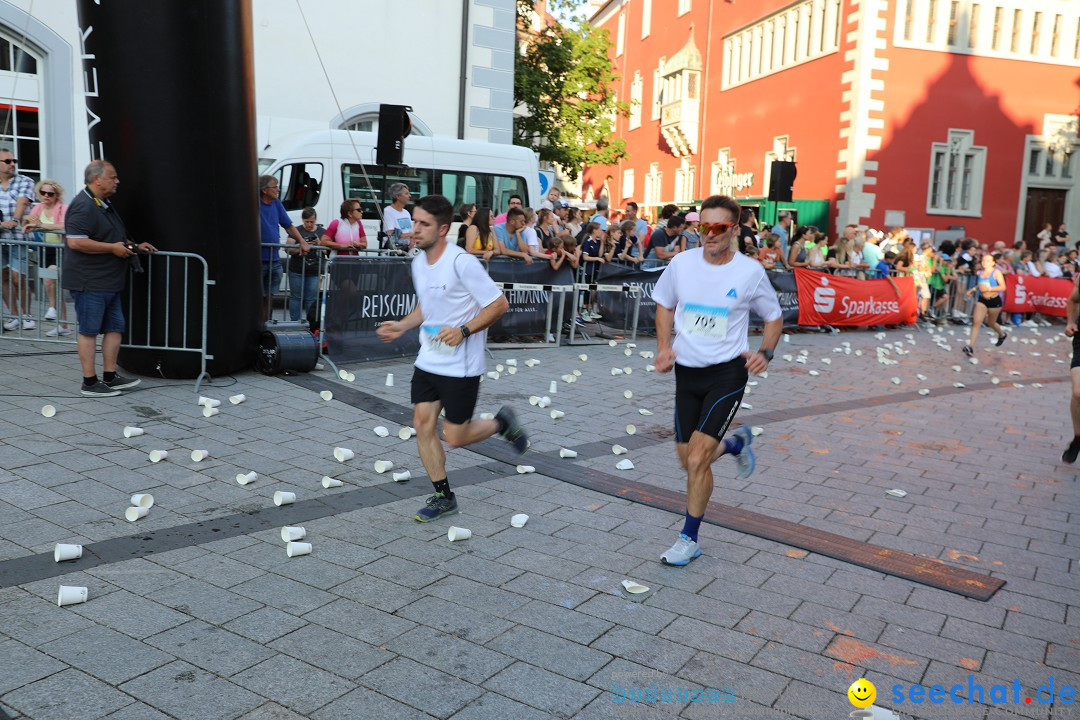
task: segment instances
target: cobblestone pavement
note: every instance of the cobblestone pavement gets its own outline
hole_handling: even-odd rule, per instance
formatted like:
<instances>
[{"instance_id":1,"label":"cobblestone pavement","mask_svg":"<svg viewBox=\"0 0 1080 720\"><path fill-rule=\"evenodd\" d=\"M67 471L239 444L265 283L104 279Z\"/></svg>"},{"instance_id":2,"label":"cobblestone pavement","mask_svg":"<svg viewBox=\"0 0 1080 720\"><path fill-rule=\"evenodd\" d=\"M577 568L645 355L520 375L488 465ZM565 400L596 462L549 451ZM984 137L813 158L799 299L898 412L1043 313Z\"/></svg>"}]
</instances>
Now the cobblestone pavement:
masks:
<instances>
[{"instance_id":1,"label":"cobblestone pavement","mask_svg":"<svg viewBox=\"0 0 1080 720\"><path fill-rule=\"evenodd\" d=\"M757 379L737 420L764 429L756 441L757 472L738 482L729 458L716 462L716 501L993 575L1007 584L985 603L709 524L701 529L703 556L682 569L657 562L681 526L681 516L536 474L523 474L484 448L503 451L502 440L447 455L462 514L424 526L411 518L430 490L412 440L398 439L408 404L408 360L353 366L355 384L314 372L340 396L329 402L298 382L249 374L216 380L202 392L223 402L219 416L204 419L188 381L152 380L116 399L79 398L78 365L70 345L0 344L0 717L57 720L424 718L842 718L852 711L846 687L864 675L877 687L877 717L954 718L1080 718L1065 687L1080 688L1080 500L1077 471L1058 460L1069 437L1067 366L1070 348L1057 328L1021 329L998 351L985 336L973 365L960 354L964 330L795 334L781 344L767 377ZM483 382L478 413L512 402L532 433L531 454L578 448L579 457L558 461L669 489L685 489L670 439L674 378L645 371L656 342L642 338L632 350L623 343L530 350L495 350L488 370L516 359L518 372ZM279 527L292 521L305 527L312 554L287 558ZM136 525L123 519L129 495L151 492L156 503ZM55 542L86 544L85 558L56 566L51 555ZM88 587L88 603L57 607L60 584ZM383 459L415 476L400 485L372 468ZM350 388L379 396L379 407L347 404ZM634 470L616 470L615 442L628 446ZM529 395L549 395L562 420L527 402ZM450 524L472 529L471 540L448 542ZM274 491L294 492L296 505L273 507ZM944 687L944 696L909 694L915 685ZM624 578L651 588L638 596L623 591ZM531 517L524 528L511 528L509 517L522 511ZM356 452L348 463L333 460L338 445ZM142 426L146 434L126 440L124 425ZM233 478L251 470L259 479L242 487ZM341 488L323 489L324 474L344 481ZM166 461L149 462L152 449L169 450ZM197 464L188 455L197 448L210 454ZM573 385L559 377L580 370Z\"/></svg>"}]
</instances>

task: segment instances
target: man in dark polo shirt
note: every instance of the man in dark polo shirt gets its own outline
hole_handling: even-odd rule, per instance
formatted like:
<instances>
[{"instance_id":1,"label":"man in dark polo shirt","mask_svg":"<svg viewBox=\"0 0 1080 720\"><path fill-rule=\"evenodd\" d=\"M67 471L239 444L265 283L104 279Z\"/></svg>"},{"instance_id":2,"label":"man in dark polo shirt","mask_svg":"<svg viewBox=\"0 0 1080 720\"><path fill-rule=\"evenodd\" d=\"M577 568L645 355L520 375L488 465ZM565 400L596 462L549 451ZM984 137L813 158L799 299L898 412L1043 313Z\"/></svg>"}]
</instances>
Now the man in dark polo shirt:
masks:
<instances>
[{"instance_id":1,"label":"man in dark polo shirt","mask_svg":"<svg viewBox=\"0 0 1080 720\"><path fill-rule=\"evenodd\" d=\"M85 188L72 199L65 216L67 238L63 260L62 287L72 293L78 322L77 346L83 377L81 394L90 397L105 397L119 395L121 390L139 385L140 380L125 377L117 373L117 359L125 324L121 303L121 294L126 284L130 260L136 249L153 253L157 248L146 242L136 245L129 240L122 221L108 199L116 192L119 180L114 166L105 160L93 160L84 171ZM99 381L95 369L96 338L102 334L103 378Z\"/></svg>"}]
</instances>

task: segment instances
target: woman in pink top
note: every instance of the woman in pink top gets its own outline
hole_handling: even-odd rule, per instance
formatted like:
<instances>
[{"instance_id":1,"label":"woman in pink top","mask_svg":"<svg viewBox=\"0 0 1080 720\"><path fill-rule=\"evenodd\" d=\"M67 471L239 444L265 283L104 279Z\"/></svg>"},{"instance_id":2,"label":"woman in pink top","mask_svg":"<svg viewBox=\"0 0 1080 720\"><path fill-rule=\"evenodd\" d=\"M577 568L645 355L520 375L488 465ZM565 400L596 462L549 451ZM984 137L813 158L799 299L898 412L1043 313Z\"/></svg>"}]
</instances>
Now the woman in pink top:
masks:
<instances>
[{"instance_id":1,"label":"woman in pink top","mask_svg":"<svg viewBox=\"0 0 1080 720\"><path fill-rule=\"evenodd\" d=\"M325 233L321 239L320 245L331 248L338 255L358 255L358 250L364 250L367 246L366 236L362 223L362 214L360 201L355 199L344 200L340 207L340 219L333 220L326 229Z\"/></svg>"},{"instance_id":2,"label":"woman in pink top","mask_svg":"<svg viewBox=\"0 0 1080 720\"><path fill-rule=\"evenodd\" d=\"M59 310L60 325L46 333L47 338L73 334L66 324L66 303L61 295L59 304L57 300L57 292L56 271L62 254L64 222L67 207L63 200L64 189L55 180L43 179L36 184L35 193L39 200L27 214L24 223L24 234L40 232L46 247L43 251L40 265L53 272L54 277L46 277L43 282L49 301L49 307L44 319L55 321Z\"/></svg>"}]
</instances>

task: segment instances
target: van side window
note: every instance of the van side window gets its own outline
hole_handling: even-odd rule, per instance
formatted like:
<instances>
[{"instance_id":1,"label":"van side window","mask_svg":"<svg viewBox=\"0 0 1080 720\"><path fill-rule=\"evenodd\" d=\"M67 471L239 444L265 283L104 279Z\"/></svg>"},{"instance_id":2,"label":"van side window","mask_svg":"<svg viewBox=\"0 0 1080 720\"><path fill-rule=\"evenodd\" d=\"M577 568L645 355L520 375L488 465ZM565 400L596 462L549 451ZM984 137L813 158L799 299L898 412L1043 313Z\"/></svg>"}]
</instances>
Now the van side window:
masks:
<instances>
[{"instance_id":1,"label":"van side window","mask_svg":"<svg viewBox=\"0 0 1080 720\"><path fill-rule=\"evenodd\" d=\"M360 199L365 218L378 218L382 208L390 203L385 191L395 182L402 182L408 186L414 202L423 196L434 192L446 196L457 210L463 203L473 203L482 207L489 207L497 214L506 210L511 194L528 197L528 187L524 178L517 176L505 176L486 173L420 168L390 168L374 165L342 164L342 182L346 198ZM412 204L407 207L411 213Z\"/></svg>"},{"instance_id":2,"label":"van side window","mask_svg":"<svg viewBox=\"0 0 1080 720\"><path fill-rule=\"evenodd\" d=\"M414 202L424 196L432 193L432 171L424 168L389 168L377 165L342 164L342 184L345 195L344 199L360 199L364 217L368 219L375 219L381 217L381 210L391 202L386 192L390 186L398 182L404 183L408 188ZM412 204L405 206L411 212Z\"/></svg>"},{"instance_id":3,"label":"van side window","mask_svg":"<svg viewBox=\"0 0 1080 720\"><path fill-rule=\"evenodd\" d=\"M321 192L323 177L323 167L321 163L307 162L309 163L295 163L283 166L275 173L281 189L280 200L287 211L297 211L309 206L315 206L318 202Z\"/></svg>"}]
</instances>

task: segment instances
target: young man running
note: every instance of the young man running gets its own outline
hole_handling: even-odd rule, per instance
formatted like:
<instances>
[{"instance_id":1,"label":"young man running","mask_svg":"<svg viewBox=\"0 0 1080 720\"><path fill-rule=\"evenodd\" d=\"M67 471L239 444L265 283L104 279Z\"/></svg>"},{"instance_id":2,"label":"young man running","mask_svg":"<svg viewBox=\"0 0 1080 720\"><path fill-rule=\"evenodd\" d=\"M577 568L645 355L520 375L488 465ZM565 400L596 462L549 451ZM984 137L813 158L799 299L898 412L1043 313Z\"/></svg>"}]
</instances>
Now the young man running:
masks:
<instances>
[{"instance_id":1,"label":"young man running","mask_svg":"<svg viewBox=\"0 0 1080 720\"><path fill-rule=\"evenodd\" d=\"M654 288L658 350L655 368L661 373L676 369L675 421L676 450L682 467L687 471L687 504L684 526L677 541L660 559L667 565L685 565L701 554L697 533L713 489L712 463L725 453L734 455L740 480L751 475L755 464L749 428L740 426L726 441L723 437L740 404L749 374L766 371L782 329L782 314L774 291L761 264L733 250L732 240L737 237L741 207L733 198L713 195L701 203L700 220L701 247L674 256ZM748 333L749 313L751 309L765 321L761 347L755 352L749 352ZM672 323L676 337L672 344Z\"/></svg>"},{"instance_id":2,"label":"young man running","mask_svg":"<svg viewBox=\"0 0 1080 720\"><path fill-rule=\"evenodd\" d=\"M519 454L528 449L527 435L510 407L503 407L493 420L472 420L484 366L485 331L507 311L508 301L475 257L445 241L453 216L453 207L445 197L430 194L417 202L413 212L413 241L421 253L412 260L411 271L418 302L414 310L401 320L384 322L376 332L384 342L394 341L406 331L420 326L420 346L410 390L420 458L436 490L414 517L422 523L459 511L455 495L450 489L445 468L445 453L436 428L441 409L446 410L442 436L452 448L467 446L498 433L507 439Z\"/></svg>"},{"instance_id":3,"label":"young man running","mask_svg":"<svg viewBox=\"0 0 1080 720\"><path fill-rule=\"evenodd\" d=\"M1067 301L1067 322L1064 334L1072 338L1073 351L1070 369L1072 393L1070 403L1070 411L1074 433L1074 437L1062 455L1062 461L1069 464L1074 463L1080 453L1080 333L1078 333L1077 318L1080 307L1080 277L1074 279L1074 288Z\"/></svg>"}]
</instances>

